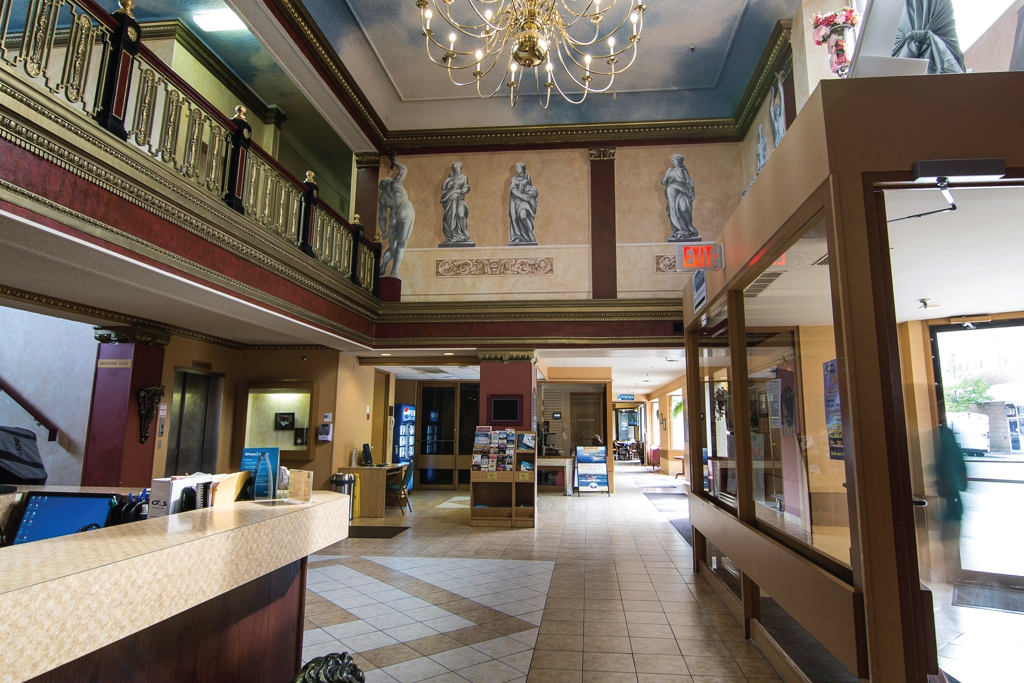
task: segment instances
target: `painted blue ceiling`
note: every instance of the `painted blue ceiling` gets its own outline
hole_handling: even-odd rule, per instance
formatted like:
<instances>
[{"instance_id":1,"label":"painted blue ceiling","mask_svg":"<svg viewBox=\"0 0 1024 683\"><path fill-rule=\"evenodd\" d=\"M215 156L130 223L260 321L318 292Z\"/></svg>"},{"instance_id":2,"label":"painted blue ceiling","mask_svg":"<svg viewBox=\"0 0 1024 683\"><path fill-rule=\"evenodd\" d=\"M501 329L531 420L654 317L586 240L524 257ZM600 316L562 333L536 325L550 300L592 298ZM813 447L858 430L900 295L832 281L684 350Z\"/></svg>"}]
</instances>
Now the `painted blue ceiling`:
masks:
<instances>
[{"instance_id":1,"label":"painted blue ceiling","mask_svg":"<svg viewBox=\"0 0 1024 683\"><path fill-rule=\"evenodd\" d=\"M282 128L282 138L303 157L314 163L321 174L335 175L335 181L347 187L350 170L350 152L331 127L255 37L247 30L204 32L192 19L193 15L202 11L226 9L227 5L221 0L146 0L137 4L134 13L139 22L177 19L185 25L267 105L277 105L288 118ZM331 171L340 164L335 174Z\"/></svg>"},{"instance_id":2,"label":"painted blue ceiling","mask_svg":"<svg viewBox=\"0 0 1024 683\"><path fill-rule=\"evenodd\" d=\"M413 0L305 0L306 7L387 126L392 130L530 124L574 124L732 117L778 20L793 18L798 0L649 0L639 53L632 69L616 77L614 94L591 95L581 107L553 98L547 111L536 102L536 86L529 80L515 109L510 111L507 96L480 101L473 89L452 85L444 69L426 61L418 10ZM433 26L440 36L449 32L436 15Z\"/></svg>"}]
</instances>

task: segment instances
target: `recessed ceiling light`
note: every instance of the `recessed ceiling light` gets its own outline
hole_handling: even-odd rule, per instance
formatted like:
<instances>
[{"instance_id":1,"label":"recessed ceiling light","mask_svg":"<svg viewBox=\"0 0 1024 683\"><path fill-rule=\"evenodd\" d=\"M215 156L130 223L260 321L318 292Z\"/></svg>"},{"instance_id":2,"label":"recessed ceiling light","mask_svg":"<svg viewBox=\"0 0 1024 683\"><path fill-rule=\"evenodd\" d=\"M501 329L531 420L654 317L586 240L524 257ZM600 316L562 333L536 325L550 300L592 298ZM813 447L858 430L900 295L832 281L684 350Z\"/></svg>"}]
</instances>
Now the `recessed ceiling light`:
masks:
<instances>
[{"instance_id":1,"label":"recessed ceiling light","mask_svg":"<svg viewBox=\"0 0 1024 683\"><path fill-rule=\"evenodd\" d=\"M456 355L452 352L444 352L443 355L446 356L453 356Z\"/></svg>"},{"instance_id":2,"label":"recessed ceiling light","mask_svg":"<svg viewBox=\"0 0 1024 683\"><path fill-rule=\"evenodd\" d=\"M207 32L213 32L237 30L244 30L246 26L231 9L225 9L206 11L195 14L192 18L201 29Z\"/></svg>"},{"instance_id":3,"label":"recessed ceiling light","mask_svg":"<svg viewBox=\"0 0 1024 683\"><path fill-rule=\"evenodd\" d=\"M384 356L392 356L392 354L390 353L382 353L379 355Z\"/></svg>"}]
</instances>

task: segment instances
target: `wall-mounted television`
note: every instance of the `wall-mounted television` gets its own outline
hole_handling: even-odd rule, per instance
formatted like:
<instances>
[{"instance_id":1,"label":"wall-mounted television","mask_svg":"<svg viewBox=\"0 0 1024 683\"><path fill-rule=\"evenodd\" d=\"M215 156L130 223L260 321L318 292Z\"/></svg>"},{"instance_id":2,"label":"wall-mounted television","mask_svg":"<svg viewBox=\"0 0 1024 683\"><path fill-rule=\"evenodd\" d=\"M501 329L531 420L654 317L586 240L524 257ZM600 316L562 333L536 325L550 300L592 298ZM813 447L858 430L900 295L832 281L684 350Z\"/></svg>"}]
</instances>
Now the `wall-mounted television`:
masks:
<instances>
[{"instance_id":1,"label":"wall-mounted television","mask_svg":"<svg viewBox=\"0 0 1024 683\"><path fill-rule=\"evenodd\" d=\"M488 395L488 421L490 425L518 425L522 423L522 395Z\"/></svg>"}]
</instances>

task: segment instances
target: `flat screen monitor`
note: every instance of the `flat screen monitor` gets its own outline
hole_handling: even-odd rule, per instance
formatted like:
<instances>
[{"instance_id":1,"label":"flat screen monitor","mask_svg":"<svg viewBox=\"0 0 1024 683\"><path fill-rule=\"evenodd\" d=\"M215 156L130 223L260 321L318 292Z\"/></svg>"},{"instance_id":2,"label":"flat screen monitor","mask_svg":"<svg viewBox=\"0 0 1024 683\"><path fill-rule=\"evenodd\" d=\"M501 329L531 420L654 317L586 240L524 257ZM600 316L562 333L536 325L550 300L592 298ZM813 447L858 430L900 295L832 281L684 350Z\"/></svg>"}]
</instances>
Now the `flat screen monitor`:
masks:
<instances>
[{"instance_id":1,"label":"flat screen monitor","mask_svg":"<svg viewBox=\"0 0 1024 683\"><path fill-rule=\"evenodd\" d=\"M494 396L490 398L490 421L492 425L509 424L521 424L521 409L522 399L518 396Z\"/></svg>"},{"instance_id":2,"label":"flat screen monitor","mask_svg":"<svg viewBox=\"0 0 1024 683\"><path fill-rule=\"evenodd\" d=\"M29 492L27 496L26 507L12 544L20 544L83 532L104 527L112 502L116 502L116 497L112 494L90 493L65 493Z\"/></svg>"},{"instance_id":3,"label":"flat screen monitor","mask_svg":"<svg viewBox=\"0 0 1024 683\"><path fill-rule=\"evenodd\" d=\"M371 448L367 442L362 445L363 465L368 467L373 465L373 460Z\"/></svg>"}]
</instances>

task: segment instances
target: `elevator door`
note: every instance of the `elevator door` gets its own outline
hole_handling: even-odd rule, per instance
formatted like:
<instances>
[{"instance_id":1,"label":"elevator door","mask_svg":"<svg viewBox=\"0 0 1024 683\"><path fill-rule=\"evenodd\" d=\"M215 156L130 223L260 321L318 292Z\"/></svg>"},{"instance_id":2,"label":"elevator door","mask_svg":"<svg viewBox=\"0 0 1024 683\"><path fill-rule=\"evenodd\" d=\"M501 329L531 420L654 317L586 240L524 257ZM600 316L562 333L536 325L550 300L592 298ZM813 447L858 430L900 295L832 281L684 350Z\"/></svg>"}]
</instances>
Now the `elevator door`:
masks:
<instances>
[{"instance_id":1,"label":"elevator door","mask_svg":"<svg viewBox=\"0 0 1024 683\"><path fill-rule=\"evenodd\" d=\"M172 395L165 476L181 475L198 472L214 473L217 469L219 430L223 383L223 376L179 370L175 374L175 380Z\"/></svg>"}]
</instances>

